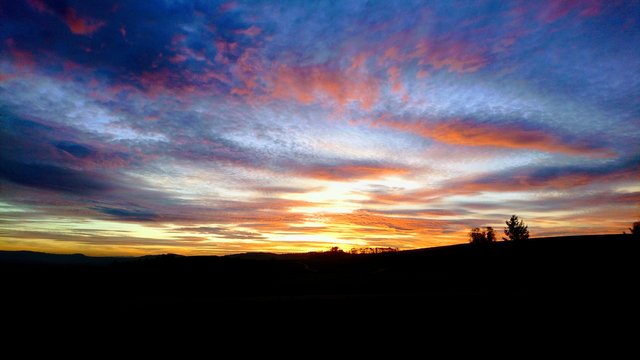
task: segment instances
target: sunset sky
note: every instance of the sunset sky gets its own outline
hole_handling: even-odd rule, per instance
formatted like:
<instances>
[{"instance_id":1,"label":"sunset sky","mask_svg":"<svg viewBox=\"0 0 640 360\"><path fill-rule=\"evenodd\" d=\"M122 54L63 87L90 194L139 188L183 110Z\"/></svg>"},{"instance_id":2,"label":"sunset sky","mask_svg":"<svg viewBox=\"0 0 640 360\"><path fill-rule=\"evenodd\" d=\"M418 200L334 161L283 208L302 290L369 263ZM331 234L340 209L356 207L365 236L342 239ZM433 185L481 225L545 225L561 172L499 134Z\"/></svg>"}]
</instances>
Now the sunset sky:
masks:
<instances>
[{"instance_id":1,"label":"sunset sky","mask_svg":"<svg viewBox=\"0 0 640 360\"><path fill-rule=\"evenodd\" d=\"M593 0L505 1L114 1L0 0L0 249L100 255L185 254L222 254L252 251L288 252L374 246L407 249L467 242L470 227L491 225L500 230L511 213L524 218L534 237L575 234L620 233L640 217L640 1Z\"/></svg>"}]
</instances>

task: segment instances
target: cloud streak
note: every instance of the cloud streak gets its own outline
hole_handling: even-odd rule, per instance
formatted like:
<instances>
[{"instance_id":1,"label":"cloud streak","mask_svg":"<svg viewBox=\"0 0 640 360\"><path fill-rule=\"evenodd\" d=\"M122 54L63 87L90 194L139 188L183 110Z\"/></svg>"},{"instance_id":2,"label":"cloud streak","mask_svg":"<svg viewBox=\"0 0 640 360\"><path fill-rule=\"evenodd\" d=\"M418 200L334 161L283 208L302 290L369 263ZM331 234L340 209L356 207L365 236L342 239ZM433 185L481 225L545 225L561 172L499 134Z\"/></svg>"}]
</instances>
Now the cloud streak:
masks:
<instances>
[{"instance_id":1,"label":"cloud streak","mask_svg":"<svg viewBox=\"0 0 640 360\"><path fill-rule=\"evenodd\" d=\"M572 141L550 132L537 129L528 129L521 125L510 123L502 124L480 123L476 121L457 119L435 122L422 121L416 122L409 122L386 120L384 118L373 123L378 126L382 126L407 132L448 144L468 146L481 146L563 153L565 154L601 157L610 157L614 155L608 150L586 140Z\"/></svg>"},{"instance_id":2,"label":"cloud streak","mask_svg":"<svg viewBox=\"0 0 640 360\"><path fill-rule=\"evenodd\" d=\"M346 181L364 179L377 179L389 176L400 176L407 175L411 170L408 168L403 168L398 166L361 162L352 163L345 163L333 165L326 164L311 166L301 165L298 169L298 173L303 176L321 180L336 181Z\"/></svg>"}]
</instances>

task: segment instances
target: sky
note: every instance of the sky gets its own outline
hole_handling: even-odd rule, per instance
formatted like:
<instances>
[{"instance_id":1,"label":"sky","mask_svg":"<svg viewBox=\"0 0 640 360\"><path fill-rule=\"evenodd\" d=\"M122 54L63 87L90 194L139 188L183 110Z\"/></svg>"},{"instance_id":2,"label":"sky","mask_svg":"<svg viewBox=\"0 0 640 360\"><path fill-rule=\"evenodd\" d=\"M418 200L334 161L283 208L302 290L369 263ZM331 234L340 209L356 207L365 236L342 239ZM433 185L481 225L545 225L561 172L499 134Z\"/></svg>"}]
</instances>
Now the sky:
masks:
<instances>
[{"instance_id":1,"label":"sky","mask_svg":"<svg viewBox=\"0 0 640 360\"><path fill-rule=\"evenodd\" d=\"M471 227L492 226L500 231L511 214L517 214L528 224L532 236L621 233L640 217L640 1L594 0L516 1L175 1L171 0L91 1L0 0L0 249L100 255L187 254L224 254L254 251L288 252L375 247L419 248L468 242Z\"/></svg>"}]
</instances>

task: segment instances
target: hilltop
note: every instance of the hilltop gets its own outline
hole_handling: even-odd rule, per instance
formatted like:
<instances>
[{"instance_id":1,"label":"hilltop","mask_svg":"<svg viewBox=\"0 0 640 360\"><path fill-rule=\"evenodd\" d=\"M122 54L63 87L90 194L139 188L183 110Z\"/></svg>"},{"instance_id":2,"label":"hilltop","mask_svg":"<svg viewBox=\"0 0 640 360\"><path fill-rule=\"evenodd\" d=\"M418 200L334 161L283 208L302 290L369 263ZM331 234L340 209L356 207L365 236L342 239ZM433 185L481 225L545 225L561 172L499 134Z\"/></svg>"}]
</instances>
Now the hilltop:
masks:
<instances>
[{"instance_id":1,"label":"hilltop","mask_svg":"<svg viewBox=\"0 0 640 360\"><path fill-rule=\"evenodd\" d=\"M406 295L431 296L511 294L520 296L559 293L597 292L626 289L623 283L639 272L637 259L640 242L626 235L594 235L535 239L520 243L499 242L489 246L457 245L380 254L356 255L341 253L274 254L254 253L225 256L189 256L165 255L134 258L103 258L80 255L58 255L28 252L0 252L0 271L11 274L10 288L23 289L29 283L28 292L68 294L80 293L89 297L98 293L116 297L120 295L160 298L167 296L177 299L195 297L222 300L237 297L245 299L287 296L292 298L327 297L337 298L357 296L361 297Z\"/></svg>"},{"instance_id":2,"label":"hilltop","mask_svg":"<svg viewBox=\"0 0 640 360\"><path fill-rule=\"evenodd\" d=\"M139 327L160 329L165 321L189 324L196 320L232 327L239 331L248 331L242 324L249 323L266 332L274 324L289 319L291 325L303 322L331 325L337 316L363 331L374 330L364 325L372 321L399 324L415 321L453 328L458 323L480 325L485 322L499 322L519 326L526 322L553 321L550 314L559 313L573 325L598 318L602 321L632 316L638 300L637 291L640 241L628 235L594 235L585 236L533 239L519 243L500 242L485 246L466 244L406 251L363 255L340 253L275 254L255 253L226 256L192 256L166 255L131 258L94 258L81 255L59 255L25 252L0 252L0 275L3 279L1 305L26 326L25 316L52 324L68 320L68 316L91 317L91 326L115 325L135 319Z\"/></svg>"}]
</instances>

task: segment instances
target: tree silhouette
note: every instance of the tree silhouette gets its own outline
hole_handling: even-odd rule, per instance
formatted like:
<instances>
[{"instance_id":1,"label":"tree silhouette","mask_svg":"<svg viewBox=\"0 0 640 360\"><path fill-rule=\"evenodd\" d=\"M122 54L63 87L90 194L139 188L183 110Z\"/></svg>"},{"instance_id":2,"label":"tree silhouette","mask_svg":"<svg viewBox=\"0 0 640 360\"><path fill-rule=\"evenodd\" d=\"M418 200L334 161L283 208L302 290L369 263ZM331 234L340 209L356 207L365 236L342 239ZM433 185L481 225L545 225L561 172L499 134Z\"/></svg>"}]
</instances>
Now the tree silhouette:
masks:
<instances>
[{"instance_id":1,"label":"tree silhouette","mask_svg":"<svg viewBox=\"0 0 640 360\"><path fill-rule=\"evenodd\" d=\"M489 226L489 227L484 228L486 229L486 241L490 243L495 241L496 239L496 237L495 232L493 228Z\"/></svg>"},{"instance_id":2,"label":"tree silhouette","mask_svg":"<svg viewBox=\"0 0 640 360\"><path fill-rule=\"evenodd\" d=\"M640 221L635 221L629 229L632 235L636 237L640 237Z\"/></svg>"},{"instance_id":3,"label":"tree silhouette","mask_svg":"<svg viewBox=\"0 0 640 360\"><path fill-rule=\"evenodd\" d=\"M502 239L506 241L513 241L528 240L529 236L528 226L524 224L524 221L519 219L517 215L512 215L510 219L504 223L508 226L504 228L504 232L507 238L503 237Z\"/></svg>"},{"instance_id":4,"label":"tree silhouette","mask_svg":"<svg viewBox=\"0 0 640 360\"><path fill-rule=\"evenodd\" d=\"M470 242L473 244L481 244L485 242L486 242L486 233L482 232L480 228L476 227L477 228L473 228L469 234L470 238Z\"/></svg>"},{"instance_id":5,"label":"tree silhouette","mask_svg":"<svg viewBox=\"0 0 640 360\"><path fill-rule=\"evenodd\" d=\"M485 227L484 231L477 227L473 228L469 234L470 238L470 242L473 244L483 244L490 243L495 241L495 233L493 227Z\"/></svg>"}]
</instances>

